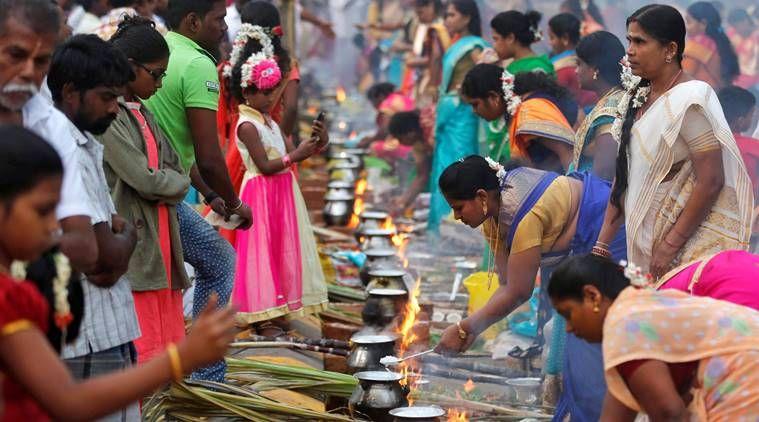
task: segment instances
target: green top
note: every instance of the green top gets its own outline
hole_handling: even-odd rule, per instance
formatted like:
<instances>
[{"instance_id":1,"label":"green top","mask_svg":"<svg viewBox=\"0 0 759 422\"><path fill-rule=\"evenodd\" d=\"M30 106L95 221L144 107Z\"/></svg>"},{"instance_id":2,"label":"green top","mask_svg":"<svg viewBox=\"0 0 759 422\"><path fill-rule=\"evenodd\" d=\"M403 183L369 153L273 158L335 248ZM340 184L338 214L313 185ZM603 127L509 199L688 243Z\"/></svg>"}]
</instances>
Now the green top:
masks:
<instances>
[{"instance_id":1,"label":"green top","mask_svg":"<svg viewBox=\"0 0 759 422\"><path fill-rule=\"evenodd\" d=\"M539 69L544 71L550 75L555 76L555 71L552 63L546 55L542 55L538 56L532 56L513 61L506 69L511 73L515 75L522 72L530 72Z\"/></svg>"},{"instance_id":2,"label":"green top","mask_svg":"<svg viewBox=\"0 0 759 422\"><path fill-rule=\"evenodd\" d=\"M187 172L195 162L194 145L186 113L187 108L198 108L216 111L218 107L219 95L219 81L215 60L212 55L192 40L176 32L170 32L165 36L170 52L170 57L166 75L161 89L149 99L144 102L168 137L171 144L179 155L183 167Z\"/></svg>"},{"instance_id":3,"label":"green top","mask_svg":"<svg viewBox=\"0 0 759 422\"><path fill-rule=\"evenodd\" d=\"M183 264L183 253L175 205L182 201L190 185L190 179L183 174L177 154L171 148L166 137L145 107L139 107L153 135L158 148L159 167L155 170L149 167L145 140L138 120L129 109L139 105L120 102L120 109L117 117L104 134L97 137L104 147L104 169L114 203L118 214L134 225L137 231L138 242L129 263L127 274L133 291L146 291L168 288L169 284L160 246L158 204L167 205L169 213L169 230L172 260L171 289L183 289L189 287L190 283Z\"/></svg>"}]
</instances>

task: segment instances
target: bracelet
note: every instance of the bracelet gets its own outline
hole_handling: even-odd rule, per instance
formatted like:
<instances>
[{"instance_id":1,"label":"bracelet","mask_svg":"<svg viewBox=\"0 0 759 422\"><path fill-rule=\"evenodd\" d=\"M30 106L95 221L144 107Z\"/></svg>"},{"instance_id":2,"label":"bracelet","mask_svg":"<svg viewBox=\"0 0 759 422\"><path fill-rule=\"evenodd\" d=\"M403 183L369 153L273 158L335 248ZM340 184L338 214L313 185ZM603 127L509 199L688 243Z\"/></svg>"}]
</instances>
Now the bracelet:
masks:
<instances>
[{"instance_id":1,"label":"bracelet","mask_svg":"<svg viewBox=\"0 0 759 422\"><path fill-rule=\"evenodd\" d=\"M168 344L166 349L169 357L173 379L176 382L182 382L184 376L181 364L181 359L179 355L178 349L174 343Z\"/></svg>"},{"instance_id":2,"label":"bracelet","mask_svg":"<svg viewBox=\"0 0 759 422\"><path fill-rule=\"evenodd\" d=\"M210 206L210 203L219 198L220 196L216 193L212 191L207 195L204 195L203 203L208 206Z\"/></svg>"},{"instance_id":3,"label":"bracelet","mask_svg":"<svg viewBox=\"0 0 759 422\"><path fill-rule=\"evenodd\" d=\"M611 259L612 255L610 251L604 248L598 246L594 246L591 251L591 254L604 258Z\"/></svg>"},{"instance_id":4,"label":"bracelet","mask_svg":"<svg viewBox=\"0 0 759 422\"><path fill-rule=\"evenodd\" d=\"M462 328L461 323L459 320L457 323L456 321L456 326L458 330L458 334L460 339L462 340L466 340L468 336L468 333Z\"/></svg>"},{"instance_id":5,"label":"bracelet","mask_svg":"<svg viewBox=\"0 0 759 422\"><path fill-rule=\"evenodd\" d=\"M237 211L241 209L244 204L244 202L240 199L238 197L238 203L236 206L232 207L226 207L227 210L231 212Z\"/></svg>"},{"instance_id":6,"label":"bracelet","mask_svg":"<svg viewBox=\"0 0 759 422\"><path fill-rule=\"evenodd\" d=\"M285 167L286 168L291 166L292 165L292 161L290 156L288 155L290 154L287 154L282 157L282 161Z\"/></svg>"},{"instance_id":7,"label":"bracelet","mask_svg":"<svg viewBox=\"0 0 759 422\"><path fill-rule=\"evenodd\" d=\"M597 241L596 244L596 246L599 246L603 248L604 249L608 250L610 246L609 244L599 241Z\"/></svg>"}]
</instances>

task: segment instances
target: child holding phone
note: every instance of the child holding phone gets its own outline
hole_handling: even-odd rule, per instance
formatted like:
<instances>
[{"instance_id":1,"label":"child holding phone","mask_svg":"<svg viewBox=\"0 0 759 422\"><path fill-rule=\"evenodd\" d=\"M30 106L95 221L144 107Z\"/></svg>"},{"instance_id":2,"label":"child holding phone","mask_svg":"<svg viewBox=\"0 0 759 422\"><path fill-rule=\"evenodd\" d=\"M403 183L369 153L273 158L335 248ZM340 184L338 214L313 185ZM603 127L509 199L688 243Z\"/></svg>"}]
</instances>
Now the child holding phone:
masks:
<instances>
[{"instance_id":1,"label":"child holding phone","mask_svg":"<svg viewBox=\"0 0 759 422\"><path fill-rule=\"evenodd\" d=\"M252 230L238 233L236 241L237 259L235 284L232 295L232 302L239 307L238 323L254 325L260 335L274 336L282 330L271 321L291 314L317 311L327 304L326 286L305 204L292 170L293 165L310 157L322 149L329 142L323 119L314 120L312 136L297 147L288 149L280 128L269 114L273 103L273 94L282 80L282 74L273 56L267 34L260 27L244 24L235 42L230 62L232 91L240 102L237 129L237 145L246 169L241 188L241 199L251 206L253 217Z\"/></svg>"}]
</instances>

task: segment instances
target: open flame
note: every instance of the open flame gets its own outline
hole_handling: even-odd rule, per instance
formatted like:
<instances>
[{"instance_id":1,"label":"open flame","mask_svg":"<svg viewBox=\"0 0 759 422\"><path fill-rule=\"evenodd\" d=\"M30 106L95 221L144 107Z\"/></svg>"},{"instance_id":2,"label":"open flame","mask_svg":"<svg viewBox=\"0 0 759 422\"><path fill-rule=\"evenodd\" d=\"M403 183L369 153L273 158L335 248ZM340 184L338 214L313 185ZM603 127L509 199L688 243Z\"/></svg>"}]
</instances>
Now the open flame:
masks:
<instances>
[{"instance_id":1,"label":"open flame","mask_svg":"<svg viewBox=\"0 0 759 422\"><path fill-rule=\"evenodd\" d=\"M472 391L476 388L475 384L471 378L467 380L467 381L464 385L464 390L466 393L470 393Z\"/></svg>"},{"instance_id":2,"label":"open flame","mask_svg":"<svg viewBox=\"0 0 759 422\"><path fill-rule=\"evenodd\" d=\"M354 202L353 213L351 216L348 224L348 228L354 229L358 227L360 223L360 220L359 216L363 211L365 207L364 202L362 198L356 198Z\"/></svg>"},{"instance_id":3,"label":"open flame","mask_svg":"<svg viewBox=\"0 0 759 422\"><path fill-rule=\"evenodd\" d=\"M337 87L336 92L336 100L339 104L345 101L347 97L346 95L346 91L341 87Z\"/></svg>"},{"instance_id":4,"label":"open flame","mask_svg":"<svg viewBox=\"0 0 759 422\"><path fill-rule=\"evenodd\" d=\"M398 254L402 259L406 259L405 258L406 237L402 234L398 233L397 228L390 218L382 224L381 228L387 230L392 230L396 233L392 236L391 240L393 244L398 250Z\"/></svg>"},{"instance_id":5,"label":"open flame","mask_svg":"<svg viewBox=\"0 0 759 422\"><path fill-rule=\"evenodd\" d=\"M421 279L417 279L414 287L409 295L409 299L405 306L404 318L400 325L397 327L396 332L401 336L401 340L398 353L400 357L403 357L411 344L413 344L417 337L413 330L417 317L421 309L417 299L421 292ZM415 372L409 365L410 362L404 361L401 365L400 371L402 376L401 385L409 387L409 394L407 398L411 407L413 401L411 397L416 387L413 380L421 374L420 368Z\"/></svg>"},{"instance_id":6,"label":"open flame","mask_svg":"<svg viewBox=\"0 0 759 422\"><path fill-rule=\"evenodd\" d=\"M399 351L399 355L403 357L409 346L416 340L416 336L412 330L418 315L421 309L417 299L421 291L420 285L422 280L418 278L413 289L410 293L408 302L406 304L404 315L405 315L404 319L396 331L401 337L401 343Z\"/></svg>"},{"instance_id":7,"label":"open flame","mask_svg":"<svg viewBox=\"0 0 759 422\"><path fill-rule=\"evenodd\" d=\"M356 196L360 196L364 194L366 191L368 184L367 180L365 179L361 179L356 183L355 194Z\"/></svg>"},{"instance_id":8,"label":"open flame","mask_svg":"<svg viewBox=\"0 0 759 422\"><path fill-rule=\"evenodd\" d=\"M449 409L447 413L447 421L450 422L468 422L469 420L465 411L461 411L457 409Z\"/></svg>"}]
</instances>

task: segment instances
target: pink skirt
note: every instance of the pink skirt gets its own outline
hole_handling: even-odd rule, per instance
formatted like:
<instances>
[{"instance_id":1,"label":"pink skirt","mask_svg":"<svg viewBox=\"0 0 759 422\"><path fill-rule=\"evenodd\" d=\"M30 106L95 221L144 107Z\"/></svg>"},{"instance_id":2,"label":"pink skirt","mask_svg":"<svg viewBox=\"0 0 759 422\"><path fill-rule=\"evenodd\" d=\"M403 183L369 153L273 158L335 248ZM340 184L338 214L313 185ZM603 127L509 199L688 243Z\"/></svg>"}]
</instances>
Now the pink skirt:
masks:
<instances>
[{"instance_id":1,"label":"pink skirt","mask_svg":"<svg viewBox=\"0 0 759 422\"><path fill-rule=\"evenodd\" d=\"M236 241L237 261L232 301L241 314L243 321L250 323L274 318L302 308L302 260L297 211L294 196L294 180L291 171L283 174L256 176L244 182L241 192L241 199L251 207L253 224L248 231L238 231Z\"/></svg>"}]
</instances>

